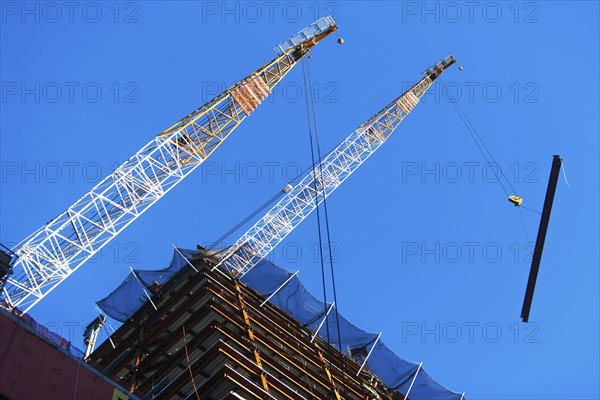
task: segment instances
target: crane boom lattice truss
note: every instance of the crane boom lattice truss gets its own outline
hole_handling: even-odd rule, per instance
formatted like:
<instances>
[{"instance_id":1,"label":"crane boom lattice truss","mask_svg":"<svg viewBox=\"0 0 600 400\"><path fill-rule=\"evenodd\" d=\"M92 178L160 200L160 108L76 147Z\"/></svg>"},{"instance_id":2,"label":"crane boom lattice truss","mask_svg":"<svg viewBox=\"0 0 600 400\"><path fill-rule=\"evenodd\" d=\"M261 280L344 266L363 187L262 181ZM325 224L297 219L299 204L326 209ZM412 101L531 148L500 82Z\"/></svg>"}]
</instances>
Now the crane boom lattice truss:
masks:
<instances>
[{"instance_id":1,"label":"crane boom lattice truss","mask_svg":"<svg viewBox=\"0 0 600 400\"><path fill-rule=\"evenodd\" d=\"M338 187L371 155L381 146L416 105L435 79L447 68L455 62L453 56L449 56L425 72L421 80L351 133L345 140L318 162L314 169L306 174L272 209L221 255L221 260L215 267L223 266L238 276L243 276L265 257L330 194Z\"/></svg>"},{"instance_id":2,"label":"crane boom lattice truss","mask_svg":"<svg viewBox=\"0 0 600 400\"><path fill-rule=\"evenodd\" d=\"M158 135L64 212L39 229L13 249L14 255L11 265L11 273L4 283L1 295L3 306L11 309L17 307L26 312L71 274L204 161L271 92L280 81L312 46L338 28L331 17L323 17L276 47L279 56Z\"/></svg>"}]
</instances>

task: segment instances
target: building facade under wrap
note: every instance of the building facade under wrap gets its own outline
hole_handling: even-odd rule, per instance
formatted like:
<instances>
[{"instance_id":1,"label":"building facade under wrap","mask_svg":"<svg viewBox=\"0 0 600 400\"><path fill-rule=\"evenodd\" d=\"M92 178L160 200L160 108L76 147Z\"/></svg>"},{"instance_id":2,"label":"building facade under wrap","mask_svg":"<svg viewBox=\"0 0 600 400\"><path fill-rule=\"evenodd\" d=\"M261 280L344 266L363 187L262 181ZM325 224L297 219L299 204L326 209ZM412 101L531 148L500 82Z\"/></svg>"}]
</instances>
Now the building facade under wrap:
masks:
<instances>
[{"instance_id":1,"label":"building facade under wrap","mask_svg":"<svg viewBox=\"0 0 600 400\"><path fill-rule=\"evenodd\" d=\"M461 395L441 386L416 364L405 361L392 352L373 334L357 328L340 315L339 330L334 318L324 318L328 307L309 293L296 277L267 261L263 261L239 280L226 271L212 268L219 262L219 251L193 251L176 249L170 267L155 271L133 271L117 290L97 303L105 314L124 323L111 337L115 347L107 340L92 353L90 360L100 371L141 398L176 399L403 399L410 390L409 399L461 399Z\"/></svg>"}]
</instances>

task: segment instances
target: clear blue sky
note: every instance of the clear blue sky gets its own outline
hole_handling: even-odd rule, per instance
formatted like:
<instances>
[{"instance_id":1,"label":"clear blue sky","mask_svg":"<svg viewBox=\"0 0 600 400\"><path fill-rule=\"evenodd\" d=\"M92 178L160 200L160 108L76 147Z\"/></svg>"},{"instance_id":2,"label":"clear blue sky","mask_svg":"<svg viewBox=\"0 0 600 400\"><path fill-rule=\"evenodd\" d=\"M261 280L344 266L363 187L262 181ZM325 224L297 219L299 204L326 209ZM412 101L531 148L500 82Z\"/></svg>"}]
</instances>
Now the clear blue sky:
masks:
<instances>
[{"instance_id":1,"label":"clear blue sky","mask_svg":"<svg viewBox=\"0 0 600 400\"><path fill-rule=\"evenodd\" d=\"M389 141L329 199L329 207L340 311L360 327L373 332L383 331L382 340L405 359L424 362L424 367L440 383L473 399L599 399L599 39L599 2L271 2L219 3L178 2L66 3L3 2L0 28L1 144L0 242L17 243L71 204L152 137L215 94L215 89L233 84L274 56L272 47L319 17L331 12L339 24L344 46L329 37L312 52L311 68L322 149L331 149L355 128L420 77L420 72L452 53L465 70L449 69L443 77L527 206L541 211L553 153L562 155L571 189L560 178L529 325L521 324L519 316L529 268L527 241L518 211L508 201L450 103L438 84L398 129ZM262 105L201 168L177 187L32 311L33 316L82 347L81 329L96 316L92 304L112 291L129 272L128 267L153 269L167 266L174 245L187 248L214 240L274 194L310 160L301 68L293 69L266 104ZM321 293L320 266L316 259L316 220L312 215L275 251L272 260L289 270L300 269L301 280L316 294ZM529 239L535 238L539 216L523 211Z\"/></svg>"}]
</instances>

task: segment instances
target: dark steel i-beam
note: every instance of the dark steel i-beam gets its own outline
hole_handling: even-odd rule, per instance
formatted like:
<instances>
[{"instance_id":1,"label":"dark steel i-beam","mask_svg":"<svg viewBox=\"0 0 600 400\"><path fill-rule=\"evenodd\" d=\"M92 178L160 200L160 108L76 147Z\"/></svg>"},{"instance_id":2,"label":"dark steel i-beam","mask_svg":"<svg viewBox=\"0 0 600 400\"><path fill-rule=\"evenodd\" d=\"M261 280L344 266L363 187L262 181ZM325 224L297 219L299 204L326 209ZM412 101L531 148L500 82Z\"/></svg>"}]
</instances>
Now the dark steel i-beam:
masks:
<instances>
[{"instance_id":1,"label":"dark steel i-beam","mask_svg":"<svg viewBox=\"0 0 600 400\"><path fill-rule=\"evenodd\" d=\"M551 212L560 169L562 161L559 155L554 155L544 205L542 212L538 233L534 250L528 282L521 314L523 322L528 322L533 296L543 250Z\"/></svg>"}]
</instances>

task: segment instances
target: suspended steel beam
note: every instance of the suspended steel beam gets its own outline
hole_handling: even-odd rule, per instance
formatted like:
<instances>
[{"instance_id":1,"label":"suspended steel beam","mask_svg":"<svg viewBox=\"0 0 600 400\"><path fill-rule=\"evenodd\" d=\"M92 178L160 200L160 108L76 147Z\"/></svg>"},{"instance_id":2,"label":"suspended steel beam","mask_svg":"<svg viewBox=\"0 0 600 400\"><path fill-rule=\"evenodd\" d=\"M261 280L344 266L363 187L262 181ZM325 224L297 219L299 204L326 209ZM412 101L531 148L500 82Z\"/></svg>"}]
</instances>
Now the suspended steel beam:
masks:
<instances>
[{"instance_id":1,"label":"suspended steel beam","mask_svg":"<svg viewBox=\"0 0 600 400\"><path fill-rule=\"evenodd\" d=\"M521 314L523 322L528 322L537 278L541 261L542 254L547 231L556 188L562 160L559 155L554 155L544 204L540 221L533 257Z\"/></svg>"}]
</instances>

